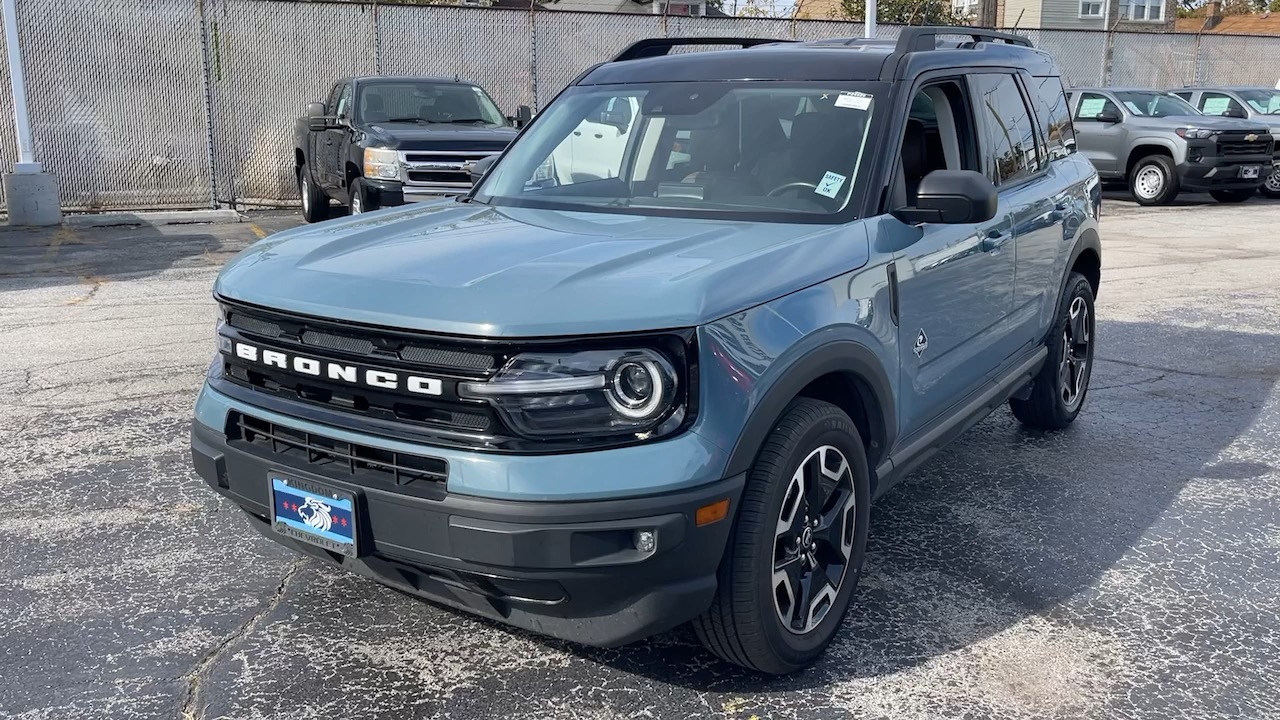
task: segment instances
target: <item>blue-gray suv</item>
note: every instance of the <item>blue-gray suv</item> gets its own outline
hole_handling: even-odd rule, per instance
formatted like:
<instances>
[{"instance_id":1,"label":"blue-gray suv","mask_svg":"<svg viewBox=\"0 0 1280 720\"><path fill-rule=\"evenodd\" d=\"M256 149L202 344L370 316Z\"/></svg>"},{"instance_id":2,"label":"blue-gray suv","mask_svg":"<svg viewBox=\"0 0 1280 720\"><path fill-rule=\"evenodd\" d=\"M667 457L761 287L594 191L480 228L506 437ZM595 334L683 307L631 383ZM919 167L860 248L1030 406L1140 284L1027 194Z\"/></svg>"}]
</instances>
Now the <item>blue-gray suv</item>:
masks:
<instances>
[{"instance_id":1,"label":"blue-gray suv","mask_svg":"<svg viewBox=\"0 0 1280 720\"><path fill-rule=\"evenodd\" d=\"M769 674L796 671L824 652L845 616L863 563L872 501L949 441L1005 403L1032 428L1064 429L1082 410L1094 355L1094 302L1100 278L1099 183L1090 162L1076 152L1070 115L1055 63L1020 37L970 28L911 28L895 41L834 40L804 43L718 38L648 40L585 72L529 124L465 197L374 212L281 233L251 246L225 268L214 287L220 310L217 353L196 404L192 443L195 468L211 488L242 508L253 526L285 546L416 595L540 633L598 646L622 645L690 621L707 648L726 660ZM668 52L681 44L733 45L703 53Z\"/></svg>"}]
</instances>

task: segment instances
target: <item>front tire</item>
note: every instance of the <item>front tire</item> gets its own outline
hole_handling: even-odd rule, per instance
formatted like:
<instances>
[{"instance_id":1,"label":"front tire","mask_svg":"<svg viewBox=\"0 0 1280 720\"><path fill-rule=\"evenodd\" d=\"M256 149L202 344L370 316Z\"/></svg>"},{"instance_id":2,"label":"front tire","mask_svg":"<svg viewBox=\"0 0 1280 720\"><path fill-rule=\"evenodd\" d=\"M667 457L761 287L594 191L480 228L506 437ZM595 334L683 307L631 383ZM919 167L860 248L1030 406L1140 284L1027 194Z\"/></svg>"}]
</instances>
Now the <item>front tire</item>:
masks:
<instances>
[{"instance_id":1,"label":"front tire","mask_svg":"<svg viewBox=\"0 0 1280 720\"><path fill-rule=\"evenodd\" d=\"M870 482L865 452L857 429L846 414L832 404L801 397L792 403L764 444L748 478L734 528L718 574L718 590L709 610L692 623L702 644L724 660L763 673L780 675L800 670L815 661L825 650L839 629L860 574L869 526Z\"/></svg>"},{"instance_id":2,"label":"front tire","mask_svg":"<svg viewBox=\"0 0 1280 720\"><path fill-rule=\"evenodd\" d=\"M329 198L321 189L316 186L311 177L309 165L305 164L298 166L298 183L302 206L302 212L305 220L309 223L319 222L328 219L330 215Z\"/></svg>"},{"instance_id":3,"label":"front tire","mask_svg":"<svg viewBox=\"0 0 1280 720\"><path fill-rule=\"evenodd\" d=\"M1265 197L1272 199L1280 199L1280 168L1276 168L1266 179L1263 184L1259 189L1259 193Z\"/></svg>"},{"instance_id":4,"label":"front tire","mask_svg":"<svg viewBox=\"0 0 1280 720\"><path fill-rule=\"evenodd\" d=\"M1093 290L1087 279L1082 274L1071 272L1060 307L1060 313L1054 324L1048 344L1048 356L1043 367L1034 379L1031 394L1025 399L1009 399L1009 406L1014 416L1025 425L1036 429L1049 430L1063 429L1075 420L1083 405L1091 376L1095 331Z\"/></svg>"},{"instance_id":5,"label":"front tire","mask_svg":"<svg viewBox=\"0 0 1280 720\"><path fill-rule=\"evenodd\" d=\"M1213 191L1209 194L1218 202L1232 204L1245 202L1254 195L1254 190L1225 190Z\"/></svg>"},{"instance_id":6,"label":"front tire","mask_svg":"<svg viewBox=\"0 0 1280 720\"><path fill-rule=\"evenodd\" d=\"M361 178L355 178L350 182L349 189L349 207L351 215L358 215L378 209L378 205L376 201L371 198L371 194L368 190L365 181Z\"/></svg>"},{"instance_id":7,"label":"front tire","mask_svg":"<svg viewBox=\"0 0 1280 720\"><path fill-rule=\"evenodd\" d=\"M1179 192L1179 179L1171 157L1163 155L1152 155L1143 158L1134 165L1129 174L1129 183L1131 194L1139 204L1147 206L1167 205L1173 202Z\"/></svg>"}]
</instances>

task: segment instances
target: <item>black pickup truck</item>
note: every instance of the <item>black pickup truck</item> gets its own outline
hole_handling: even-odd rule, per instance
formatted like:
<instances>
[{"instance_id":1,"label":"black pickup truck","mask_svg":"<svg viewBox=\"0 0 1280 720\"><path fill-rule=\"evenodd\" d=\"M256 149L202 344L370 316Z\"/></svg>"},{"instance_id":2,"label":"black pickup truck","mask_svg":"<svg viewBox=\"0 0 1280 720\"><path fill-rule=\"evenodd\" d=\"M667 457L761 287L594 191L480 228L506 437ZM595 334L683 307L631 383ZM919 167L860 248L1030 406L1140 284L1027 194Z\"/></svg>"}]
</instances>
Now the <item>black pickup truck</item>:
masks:
<instances>
[{"instance_id":1,"label":"black pickup truck","mask_svg":"<svg viewBox=\"0 0 1280 720\"><path fill-rule=\"evenodd\" d=\"M325 102L308 103L306 114L295 126L296 175L306 221L317 222L330 216L330 198L348 206L352 215L425 197L460 194L471 188L471 164L501 152L531 116L528 106L520 106L514 116L505 116L485 91L476 85L459 79L379 76L350 78L335 83Z\"/></svg>"}]
</instances>

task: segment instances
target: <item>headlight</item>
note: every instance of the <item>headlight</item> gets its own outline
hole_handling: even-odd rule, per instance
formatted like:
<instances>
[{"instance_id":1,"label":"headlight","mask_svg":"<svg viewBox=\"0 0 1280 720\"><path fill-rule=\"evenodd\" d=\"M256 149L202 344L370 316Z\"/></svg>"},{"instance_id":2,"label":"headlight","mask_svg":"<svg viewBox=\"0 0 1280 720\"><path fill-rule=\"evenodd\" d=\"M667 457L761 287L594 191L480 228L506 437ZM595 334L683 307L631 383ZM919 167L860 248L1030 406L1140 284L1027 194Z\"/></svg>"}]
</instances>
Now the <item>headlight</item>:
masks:
<instances>
[{"instance_id":1,"label":"headlight","mask_svg":"<svg viewBox=\"0 0 1280 720\"><path fill-rule=\"evenodd\" d=\"M1186 139L1207 139L1221 133L1220 132L1205 129L1191 128L1177 128L1175 131L1177 135Z\"/></svg>"},{"instance_id":2,"label":"headlight","mask_svg":"<svg viewBox=\"0 0 1280 720\"><path fill-rule=\"evenodd\" d=\"M400 175L398 153L394 150L378 148L365 148L364 153L364 176L370 178L393 179L399 179Z\"/></svg>"},{"instance_id":3,"label":"headlight","mask_svg":"<svg viewBox=\"0 0 1280 720\"><path fill-rule=\"evenodd\" d=\"M670 361L661 353L647 349L593 350L573 352L532 352L515 356L491 381L462 383L458 390L461 396L487 400L495 406L517 433L534 438L635 435L648 438L674 430L685 417L678 376Z\"/></svg>"},{"instance_id":4,"label":"headlight","mask_svg":"<svg viewBox=\"0 0 1280 720\"><path fill-rule=\"evenodd\" d=\"M555 170L553 157L549 156L546 160L535 169L532 180L533 183L544 183L555 179Z\"/></svg>"}]
</instances>

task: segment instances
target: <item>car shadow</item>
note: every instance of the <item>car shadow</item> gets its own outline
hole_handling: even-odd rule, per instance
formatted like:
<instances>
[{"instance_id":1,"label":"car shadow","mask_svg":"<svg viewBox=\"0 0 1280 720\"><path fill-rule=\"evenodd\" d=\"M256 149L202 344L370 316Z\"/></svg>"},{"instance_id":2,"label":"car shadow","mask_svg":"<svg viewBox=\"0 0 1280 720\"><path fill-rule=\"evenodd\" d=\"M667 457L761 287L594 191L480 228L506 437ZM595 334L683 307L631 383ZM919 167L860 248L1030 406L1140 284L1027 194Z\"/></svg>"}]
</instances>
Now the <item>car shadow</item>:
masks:
<instances>
[{"instance_id":1,"label":"car shadow","mask_svg":"<svg viewBox=\"0 0 1280 720\"><path fill-rule=\"evenodd\" d=\"M1152 206L1154 210L1160 207L1193 207L1221 205L1230 208L1233 204L1219 202L1207 193L1181 193L1169 204L1165 206ZM1102 198L1106 201L1123 203L1136 207L1140 207L1127 188L1122 185L1103 185ZM1268 198L1260 194L1256 194L1243 203L1239 203L1234 205L1269 204L1280 203L1280 200Z\"/></svg>"},{"instance_id":2,"label":"car shadow","mask_svg":"<svg viewBox=\"0 0 1280 720\"><path fill-rule=\"evenodd\" d=\"M260 236L299 224L300 220L292 212L253 215L248 222L233 222L151 225L142 220L135 224L106 227L81 227L68 225L46 228L0 228L0 291L81 284L87 279L116 280L146 278L172 268L219 268Z\"/></svg>"},{"instance_id":3,"label":"car shadow","mask_svg":"<svg viewBox=\"0 0 1280 720\"><path fill-rule=\"evenodd\" d=\"M881 676L911 668L995 637L1015 626L1051 617L1078 595L1124 592L1106 576L1158 522L1190 481L1217 483L1253 478L1272 469L1262 463L1219 460L1224 450L1251 426L1280 375L1280 348L1262 336L1149 323L1099 322L1100 352L1083 416L1069 429L1051 434L1022 429L1005 409L997 411L885 496L874 509L865 573L841 633L816 666L787 678L766 678L716 660L700 647L688 627L623 648L593 649L556 641L542 641L621 671L693 689L751 693L823 686L846 679ZM1142 550L1144 562L1161 562L1159 547ZM1208 524L1178 528L1182 533L1215 532ZM1090 616L1073 610L1070 622L1088 624Z\"/></svg>"}]
</instances>

